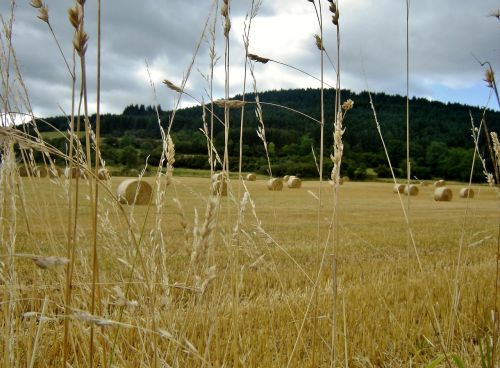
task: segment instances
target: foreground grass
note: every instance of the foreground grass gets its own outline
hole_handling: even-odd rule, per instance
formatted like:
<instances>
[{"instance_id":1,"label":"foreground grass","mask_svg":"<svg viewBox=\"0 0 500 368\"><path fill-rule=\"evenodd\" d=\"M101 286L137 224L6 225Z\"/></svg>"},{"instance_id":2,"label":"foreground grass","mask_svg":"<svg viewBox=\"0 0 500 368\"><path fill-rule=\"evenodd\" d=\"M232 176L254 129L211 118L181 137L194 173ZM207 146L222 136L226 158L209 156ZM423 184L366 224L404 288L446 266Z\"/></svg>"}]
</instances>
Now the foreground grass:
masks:
<instances>
[{"instance_id":1,"label":"foreground grass","mask_svg":"<svg viewBox=\"0 0 500 368\"><path fill-rule=\"evenodd\" d=\"M88 316L91 278L91 209L84 183L81 192L70 329L70 362L73 367L87 367L90 326L96 327L96 364L129 367L152 366L197 366L300 367L312 365L312 343L318 353L314 359L317 366L329 366L331 351L332 272L330 265L319 275L317 305L314 311L308 308L324 244L329 244L328 233L331 211L329 185L325 184L326 199L320 214L320 231L318 236L317 182L304 182L302 188L270 192L262 180L245 183L255 206L255 215L247 201L239 231L234 230L237 207L231 196L221 198L219 211L209 234L207 252L193 261L193 245L203 228L209 192L209 179L178 176L162 193L161 205L124 207L131 226L127 224L115 201L102 190L100 199L98 312L96 316ZM494 300L496 234L498 225L498 198L496 192L486 186L476 187L476 197L468 202L458 197L459 185L451 185L455 197L452 202L434 202L432 187L420 187L420 194L411 200L411 221L422 266L420 272L413 248L408 246L408 234L398 196L392 193L392 184L347 182L340 190L338 263L337 354L337 366L366 367L420 366L442 353L444 340L446 352L458 353L470 366L479 366L479 341L490 335L490 315ZM4 256L1 290L2 300L1 320L15 316L10 327L3 324L1 366L13 360L6 355L9 338L17 366L62 366L63 311L65 275L64 268L40 269L27 257L14 257L12 263ZM16 253L43 256L66 256L67 203L65 189L69 183L58 179L18 178L17 211L15 219ZM465 239L459 278L459 303L456 313L452 308L459 244L463 233ZM239 337L233 336L233 312L236 287ZM113 193L121 178L114 178L106 184ZM140 240L139 248L134 247L128 228ZM231 350L238 349L239 362L234 362ZM447 334L453 317L455 327L451 336ZM233 181L232 193L238 193L238 181ZM331 262L327 246L327 263Z\"/></svg>"}]
</instances>

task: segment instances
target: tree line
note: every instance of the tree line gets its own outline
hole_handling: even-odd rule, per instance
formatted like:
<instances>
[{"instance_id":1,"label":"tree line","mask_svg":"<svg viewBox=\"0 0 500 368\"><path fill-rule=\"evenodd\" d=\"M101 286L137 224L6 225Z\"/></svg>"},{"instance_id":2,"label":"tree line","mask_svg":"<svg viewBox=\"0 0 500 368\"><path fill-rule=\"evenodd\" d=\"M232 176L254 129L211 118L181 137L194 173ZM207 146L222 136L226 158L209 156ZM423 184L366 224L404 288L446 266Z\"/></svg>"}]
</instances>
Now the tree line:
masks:
<instances>
[{"instance_id":1,"label":"tree line","mask_svg":"<svg viewBox=\"0 0 500 368\"><path fill-rule=\"evenodd\" d=\"M475 146L472 136L473 125L479 128L482 117L490 131L500 131L500 112L454 103L447 104L414 97L410 102L410 157L412 174L420 179L442 178L465 181L469 178ZM259 94L264 125L273 176L295 174L305 177L318 177L317 163L319 159L320 119L320 89L291 89L267 91ZM133 104L126 107L122 114L105 114L101 116L101 152L108 165L126 169L140 168L148 157L148 163L154 166L159 163L162 150L157 113L160 117L162 127L166 128L173 112L162 110L161 106L148 106ZM377 130L368 92L355 93L344 89L341 94L342 100L350 99L354 100L354 108L347 113L344 123L345 131L343 138L344 152L342 168L343 174L358 180L369 179L375 177L390 177L391 173L379 134ZM204 116L210 127L210 113L203 114L203 107L198 106L177 110L170 132L176 148L176 167L205 169L209 168L206 136L202 133ZM406 105L404 96L373 93L372 98L381 130L395 174L400 177L406 177ZM268 170L267 159L263 144L256 131L259 124L255 112L256 106L254 94L246 94L245 99L243 138L243 170L266 174ZM329 159L333 144L334 90L325 90L325 178L333 166ZM230 132L228 144L230 169L236 170L238 166L241 109L230 109ZM62 131L68 130L68 118L63 116L44 119L50 124L38 124L38 129L42 132L54 130L51 125ZM224 144L224 131L222 123L215 117L213 128L214 145L222 155ZM479 153L488 166L492 167L484 130L479 132ZM45 140L63 151L67 149L66 138L51 136ZM476 159L474 181L484 181L484 175L480 160ZM223 109L213 105L214 116L223 119ZM212 105L205 105L205 111L210 111ZM91 123L95 122L95 116L91 116ZM241 95L233 99L242 99Z\"/></svg>"}]
</instances>

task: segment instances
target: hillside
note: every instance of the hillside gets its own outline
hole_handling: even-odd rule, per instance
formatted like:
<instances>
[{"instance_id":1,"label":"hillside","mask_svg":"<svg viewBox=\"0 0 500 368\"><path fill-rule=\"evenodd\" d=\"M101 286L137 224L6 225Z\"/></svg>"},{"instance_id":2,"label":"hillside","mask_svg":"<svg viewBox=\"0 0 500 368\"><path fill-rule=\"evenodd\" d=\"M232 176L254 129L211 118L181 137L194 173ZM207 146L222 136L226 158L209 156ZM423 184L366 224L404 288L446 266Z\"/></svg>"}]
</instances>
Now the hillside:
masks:
<instances>
[{"instance_id":1,"label":"hillside","mask_svg":"<svg viewBox=\"0 0 500 368\"><path fill-rule=\"evenodd\" d=\"M410 102L410 128L412 173L420 179L440 177L468 181L474 145L471 135L471 115L475 126L479 126L483 111L477 108L458 104L446 104L413 98ZM318 176L312 150L319 156L319 124L313 120L288 109L267 105L276 104L297 110L318 120L320 116L320 91L316 89L296 89L264 92L259 94L272 166L273 175L298 174L304 177ZM151 107L129 105L121 115L103 115L101 119L102 127L102 153L108 164L130 168L140 167L149 154L149 164L154 165L158 163L162 148L155 110ZM350 98L354 101L354 108L348 112L345 122L343 173L352 178L361 180L374 173L387 178L390 174L380 138L377 131L367 92L357 94L349 91L343 91L342 100ZM177 111L172 128L172 135L176 148L176 167L209 168L206 139L200 130L203 126L202 119L202 108L198 106ZM391 161L398 176L405 176L406 140L406 124L405 97L377 93L372 96ZM248 103L245 112L243 139L243 170L267 173L267 163L262 143L256 133L258 124L255 114L255 104ZM325 119L326 123L325 146L325 177L332 167L329 159L332 143L334 91L328 89L325 94ZM232 110L229 149L231 170L237 169L239 142L240 111ZM490 131L500 131L500 113L487 109L485 119ZM217 148L222 154L224 141L222 125L216 122L214 126L214 140ZM67 130L67 117L54 117L46 120L61 130ZM486 147L484 131L480 132L480 152L490 164ZM65 150L64 137L48 139L51 143ZM160 110L162 125L166 125L172 112ZM482 167L477 165L475 180L483 181ZM40 131L50 130L48 126L39 124ZM246 101L254 101L254 95L246 95ZM218 117L223 115L221 109L215 108Z\"/></svg>"}]
</instances>

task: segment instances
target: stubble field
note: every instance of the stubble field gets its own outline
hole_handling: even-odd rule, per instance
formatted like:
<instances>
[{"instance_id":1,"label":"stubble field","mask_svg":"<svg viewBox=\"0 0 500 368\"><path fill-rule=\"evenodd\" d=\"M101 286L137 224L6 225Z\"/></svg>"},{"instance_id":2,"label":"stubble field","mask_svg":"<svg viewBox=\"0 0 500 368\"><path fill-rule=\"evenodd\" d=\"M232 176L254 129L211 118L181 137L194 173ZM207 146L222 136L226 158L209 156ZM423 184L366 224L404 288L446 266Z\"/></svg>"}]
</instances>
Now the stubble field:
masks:
<instances>
[{"instance_id":1,"label":"stubble field","mask_svg":"<svg viewBox=\"0 0 500 368\"><path fill-rule=\"evenodd\" d=\"M15 352L19 365L56 366L63 362L64 321L68 321L68 360L74 368L87 366L90 334L94 334L95 363L101 366L200 366L289 367L322 366L381 367L422 366L444 354L456 354L470 366L480 365L481 349L490 339L491 313L495 300L495 261L499 221L498 195L494 189L476 185L474 199L459 198L460 183L450 185L454 196L452 202L435 202L432 185L419 187L419 195L409 198L392 193L393 184L348 182L339 188L338 205L334 216L333 191L327 182L321 187L322 207L318 213L319 182L306 180L300 189L284 188L282 192L269 192L263 179L242 184L232 179L228 197L211 198L208 178L175 177L168 187L162 178L150 206L119 206L111 195L123 178L114 178L101 186L97 235L99 272L95 314L90 314L92 271L91 201L85 181L80 182L78 214L68 208L68 189L76 180L16 177L15 195L16 213L3 213L3 241L15 232L16 256L2 258L2 319L10 316L4 326L3 352ZM67 265L39 268L32 261L34 257L68 257L68 218L78 219L70 305L64 309ZM145 178L155 187L155 178ZM408 212L408 227L403 211Z\"/></svg>"}]
</instances>

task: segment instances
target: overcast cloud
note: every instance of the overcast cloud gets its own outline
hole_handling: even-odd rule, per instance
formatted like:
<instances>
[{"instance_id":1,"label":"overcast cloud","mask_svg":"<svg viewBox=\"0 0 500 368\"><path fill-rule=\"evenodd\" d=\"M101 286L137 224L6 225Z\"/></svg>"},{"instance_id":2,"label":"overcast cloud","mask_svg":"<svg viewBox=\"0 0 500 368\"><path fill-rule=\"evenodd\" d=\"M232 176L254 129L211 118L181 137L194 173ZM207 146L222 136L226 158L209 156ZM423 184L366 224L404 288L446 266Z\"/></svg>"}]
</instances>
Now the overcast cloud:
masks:
<instances>
[{"instance_id":1,"label":"overcast cloud","mask_svg":"<svg viewBox=\"0 0 500 368\"><path fill-rule=\"evenodd\" d=\"M164 109L172 108L175 94L160 83L165 78L179 85L185 75L213 4L212 0L108 0L102 2L102 66L101 111L105 113L120 113L129 104L161 105ZM420 0L410 2L410 94L446 102L450 101L482 106L488 102L489 91L483 80L483 69L474 58L491 62L494 68L500 69L500 21L488 15L500 8L499 0L484 0L473 3L463 0ZM405 95L406 75L406 2L402 0L340 0L341 54L342 87L356 91L367 90ZM37 19L37 10L31 7L28 0L16 2L13 32L13 44L21 72L35 114L42 117L71 111L70 75L46 24ZM307 0L263 0L259 13L251 25L250 52L288 64L320 76L320 58L313 36L319 32L313 5ZM231 45L230 94L241 93L244 67L244 49L242 39L245 17L250 8L252 0L232 0L231 16L232 26L230 37ZM254 65L258 90L315 87L320 87L317 81L292 69L273 63ZM67 18L67 8L71 3L58 0L46 0L51 23L65 55L71 61L72 30ZM87 0L85 25L90 37L87 58L90 110L95 112L96 48L96 0ZM199 100L207 100L207 83L202 76L209 73L209 36L201 44L187 84L187 91ZM224 51L221 16L217 13L216 37L218 62L215 69L215 98L224 96ZM330 19L326 1L322 1L324 18L324 42L328 53L334 58L336 34ZM4 22L10 18L10 0L1 0L0 11ZM333 68L326 65L325 81L333 83L335 79ZM150 69L156 89L156 98L148 79L146 62ZM186 96L182 99L185 106L196 102ZM494 102L488 106L498 109ZM1 39L5 46L5 34Z\"/></svg>"}]
</instances>

